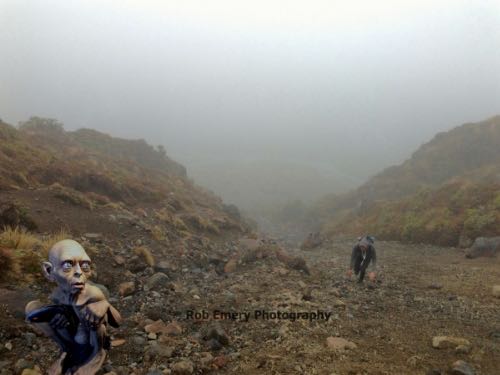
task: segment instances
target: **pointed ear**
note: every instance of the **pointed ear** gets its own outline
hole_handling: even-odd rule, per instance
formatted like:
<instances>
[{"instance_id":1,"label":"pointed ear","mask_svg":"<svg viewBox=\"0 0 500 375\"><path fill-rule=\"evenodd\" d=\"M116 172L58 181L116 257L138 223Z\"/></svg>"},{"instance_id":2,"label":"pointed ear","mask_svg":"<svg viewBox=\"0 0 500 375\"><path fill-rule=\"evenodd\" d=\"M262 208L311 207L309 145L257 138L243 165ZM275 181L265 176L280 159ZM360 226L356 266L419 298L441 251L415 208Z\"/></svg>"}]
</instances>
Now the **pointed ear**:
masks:
<instances>
[{"instance_id":1,"label":"pointed ear","mask_svg":"<svg viewBox=\"0 0 500 375\"><path fill-rule=\"evenodd\" d=\"M52 264L50 262L46 262L46 261L42 263L42 272L46 278L50 281L54 281L54 278L52 274L53 268Z\"/></svg>"}]
</instances>

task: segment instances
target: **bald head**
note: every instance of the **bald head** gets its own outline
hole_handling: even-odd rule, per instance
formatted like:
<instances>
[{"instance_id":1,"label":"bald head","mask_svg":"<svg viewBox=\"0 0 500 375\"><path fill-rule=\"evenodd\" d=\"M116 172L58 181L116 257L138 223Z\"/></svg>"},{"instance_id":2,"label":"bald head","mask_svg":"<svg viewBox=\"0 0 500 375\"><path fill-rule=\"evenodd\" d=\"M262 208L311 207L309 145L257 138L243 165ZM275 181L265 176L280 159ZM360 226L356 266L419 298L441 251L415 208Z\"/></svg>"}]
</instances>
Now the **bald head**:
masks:
<instances>
[{"instance_id":1,"label":"bald head","mask_svg":"<svg viewBox=\"0 0 500 375\"><path fill-rule=\"evenodd\" d=\"M43 263L43 270L45 275L49 280L54 281L65 291L71 293L77 293L81 291L85 288L85 284L91 273L91 261L84 249L79 243L73 240L67 239L58 242L49 250L49 261Z\"/></svg>"},{"instance_id":2,"label":"bald head","mask_svg":"<svg viewBox=\"0 0 500 375\"><path fill-rule=\"evenodd\" d=\"M66 239L55 243L49 251L49 261L54 264L54 262L60 260L62 256L63 258L77 256L86 257L90 262L90 259L82 246L77 242L70 239Z\"/></svg>"}]
</instances>

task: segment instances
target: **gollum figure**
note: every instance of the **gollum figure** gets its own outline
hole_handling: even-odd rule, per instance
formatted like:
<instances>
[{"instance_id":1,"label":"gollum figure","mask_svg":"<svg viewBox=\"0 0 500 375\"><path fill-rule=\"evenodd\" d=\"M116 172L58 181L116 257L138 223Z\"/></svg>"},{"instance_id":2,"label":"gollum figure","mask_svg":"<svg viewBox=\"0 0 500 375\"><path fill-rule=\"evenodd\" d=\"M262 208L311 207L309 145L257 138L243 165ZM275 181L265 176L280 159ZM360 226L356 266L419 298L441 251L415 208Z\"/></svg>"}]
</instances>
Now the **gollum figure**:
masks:
<instances>
[{"instance_id":1,"label":"gollum figure","mask_svg":"<svg viewBox=\"0 0 500 375\"><path fill-rule=\"evenodd\" d=\"M117 328L121 320L120 314L106 299L102 291L97 287L87 282L91 274L91 260L83 248L78 242L71 240L64 240L57 243L50 249L48 261L43 263L42 270L46 278L57 285L51 296L53 305L43 306L40 301L32 301L27 304L25 310L27 320L32 323L57 343L61 350L62 354L48 370L49 375L66 375L70 374L85 375L93 375L100 369L105 359L106 353L105 349L110 349L110 340L106 333L107 324Z\"/></svg>"}]
</instances>

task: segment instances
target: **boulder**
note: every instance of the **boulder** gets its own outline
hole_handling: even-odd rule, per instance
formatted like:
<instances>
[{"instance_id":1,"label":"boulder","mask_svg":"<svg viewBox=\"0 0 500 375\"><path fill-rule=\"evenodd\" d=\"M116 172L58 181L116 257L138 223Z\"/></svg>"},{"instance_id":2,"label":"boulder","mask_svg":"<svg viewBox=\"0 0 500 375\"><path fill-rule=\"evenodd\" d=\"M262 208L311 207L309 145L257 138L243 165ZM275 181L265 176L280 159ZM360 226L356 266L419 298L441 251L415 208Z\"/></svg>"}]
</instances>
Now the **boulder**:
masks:
<instances>
[{"instance_id":1,"label":"boulder","mask_svg":"<svg viewBox=\"0 0 500 375\"><path fill-rule=\"evenodd\" d=\"M466 253L466 257L472 259L480 257L495 257L500 251L500 236L496 237L478 237L471 246Z\"/></svg>"},{"instance_id":2,"label":"boulder","mask_svg":"<svg viewBox=\"0 0 500 375\"><path fill-rule=\"evenodd\" d=\"M283 263L288 267L295 270L302 271L309 276L310 272L305 261L302 257L297 256L295 257L289 254L282 248L278 248L276 251L276 257L279 261Z\"/></svg>"}]
</instances>

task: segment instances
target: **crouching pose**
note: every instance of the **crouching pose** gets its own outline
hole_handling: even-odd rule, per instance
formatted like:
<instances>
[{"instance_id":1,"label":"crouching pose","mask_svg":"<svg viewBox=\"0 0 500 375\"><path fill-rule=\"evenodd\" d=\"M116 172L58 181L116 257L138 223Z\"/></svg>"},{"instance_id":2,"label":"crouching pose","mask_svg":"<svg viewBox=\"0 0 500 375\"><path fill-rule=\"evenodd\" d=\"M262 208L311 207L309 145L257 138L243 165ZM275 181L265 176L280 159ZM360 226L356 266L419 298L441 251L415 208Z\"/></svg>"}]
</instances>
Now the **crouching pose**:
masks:
<instances>
[{"instance_id":1,"label":"crouching pose","mask_svg":"<svg viewBox=\"0 0 500 375\"><path fill-rule=\"evenodd\" d=\"M357 244L353 247L351 257L350 264L350 268L347 273L348 277L351 277L353 273L359 276L358 282L361 283L365 277L365 273L370 264L370 271L368 274L369 279L374 283L376 276L376 264L377 260L373 237L370 236L360 237Z\"/></svg>"},{"instance_id":2,"label":"crouching pose","mask_svg":"<svg viewBox=\"0 0 500 375\"><path fill-rule=\"evenodd\" d=\"M53 305L43 306L40 301L32 301L28 303L25 310L27 319L58 344L62 353L60 357L47 372L52 375L66 375L70 374L87 375L93 375L100 369L105 359L106 354L105 349L109 349L111 343L105 329L108 324L117 328L121 320L120 314L107 300L99 288L87 282L91 274L91 260L81 245L74 240L64 240L57 243L50 249L48 262L43 262L42 271L47 279L58 284L51 296Z\"/></svg>"}]
</instances>

